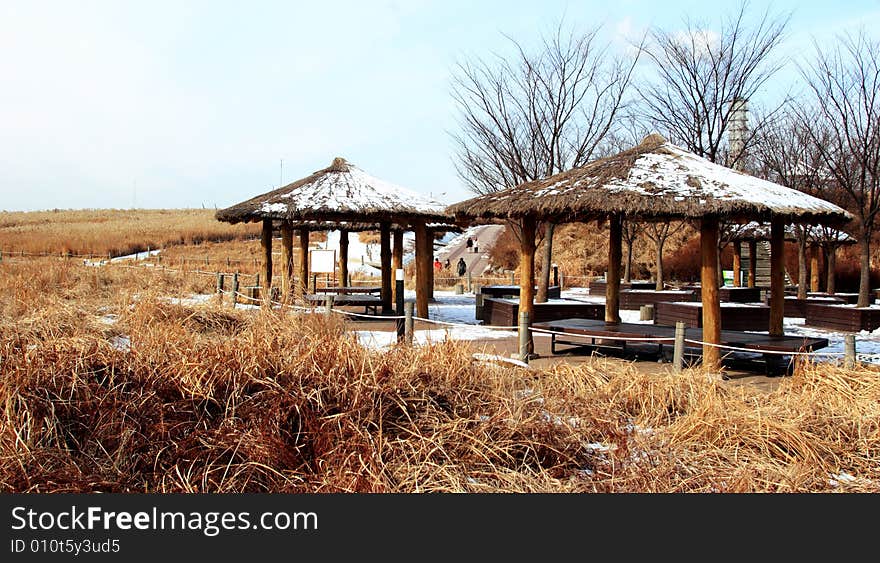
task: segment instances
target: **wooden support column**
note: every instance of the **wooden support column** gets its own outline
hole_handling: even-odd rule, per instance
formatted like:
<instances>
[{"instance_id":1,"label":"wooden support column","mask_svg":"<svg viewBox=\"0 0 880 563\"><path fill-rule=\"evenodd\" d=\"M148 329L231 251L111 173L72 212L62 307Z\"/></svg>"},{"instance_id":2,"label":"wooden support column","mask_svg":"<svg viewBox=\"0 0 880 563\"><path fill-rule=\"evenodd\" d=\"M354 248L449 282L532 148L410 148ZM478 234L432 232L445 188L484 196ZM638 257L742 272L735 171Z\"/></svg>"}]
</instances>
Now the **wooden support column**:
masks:
<instances>
[{"instance_id":1,"label":"wooden support column","mask_svg":"<svg viewBox=\"0 0 880 563\"><path fill-rule=\"evenodd\" d=\"M380 251L381 273L381 289L380 296L382 303L382 313L390 313L392 310L392 282L391 245L390 223L385 222L380 223Z\"/></svg>"},{"instance_id":2,"label":"wooden support column","mask_svg":"<svg viewBox=\"0 0 880 563\"><path fill-rule=\"evenodd\" d=\"M339 278L339 285L344 287L349 285L348 259L349 249L349 231L344 229L340 230L340 241L339 245L340 249L340 253L338 258Z\"/></svg>"},{"instance_id":3,"label":"wooden support column","mask_svg":"<svg viewBox=\"0 0 880 563\"><path fill-rule=\"evenodd\" d=\"M819 247L815 244L810 244L810 292L819 292L820 290L819 252Z\"/></svg>"},{"instance_id":4,"label":"wooden support column","mask_svg":"<svg viewBox=\"0 0 880 563\"><path fill-rule=\"evenodd\" d=\"M527 216L521 220L521 242L520 285L519 313L527 312L530 323L534 320L535 279L534 274L536 243L536 232L537 222L534 216ZM528 354L532 354L534 350L534 344L530 330L527 337L527 346Z\"/></svg>"},{"instance_id":5,"label":"wooden support column","mask_svg":"<svg viewBox=\"0 0 880 563\"><path fill-rule=\"evenodd\" d=\"M701 245L701 290L702 312L702 341L708 344L703 345L703 365L705 369L715 371L720 369L720 349L709 344L720 344L721 338L721 321L719 291L717 281L719 266L718 261L717 246L719 234L719 218L712 216L702 218L700 235Z\"/></svg>"},{"instance_id":6,"label":"wooden support column","mask_svg":"<svg viewBox=\"0 0 880 563\"><path fill-rule=\"evenodd\" d=\"M609 217L609 237L608 268L606 280L606 292L605 321L609 323L620 323L619 307L622 252L622 218L616 214Z\"/></svg>"},{"instance_id":7,"label":"wooden support column","mask_svg":"<svg viewBox=\"0 0 880 563\"><path fill-rule=\"evenodd\" d=\"M401 229L395 229L393 233L392 260L392 268L395 273L399 269L403 269L403 237L404 231ZM396 292L397 288L397 284L395 282L392 286L392 292L393 302L397 303L397 296Z\"/></svg>"},{"instance_id":8,"label":"wooden support column","mask_svg":"<svg viewBox=\"0 0 880 563\"><path fill-rule=\"evenodd\" d=\"M427 235L426 239L427 251L430 257L431 266L429 269L429 274L430 281L428 285L428 297L429 301L434 301L434 277L435 273L433 265L434 249L434 231L431 229L427 229L426 234Z\"/></svg>"},{"instance_id":9,"label":"wooden support column","mask_svg":"<svg viewBox=\"0 0 880 563\"><path fill-rule=\"evenodd\" d=\"M262 281L261 297L268 299L270 293L272 270L272 219L264 219L262 222L261 241L262 257L262 263L260 272Z\"/></svg>"},{"instance_id":10,"label":"wooden support column","mask_svg":"<svg viewBox=\"0 0 880 563\"><path fill-rule=\"evenodd\" d=\"M757 249L757 242L753 240L748 241L749 260L748 281L747 283L748 287L755 287L756 283L756 271Z\"/></svg>"},{"instance_id":11,"label":"wooden support column","mask_svg":"<svg viewBox=\"0 0 880 563\"><path fill-rule=\"evenodd\" d=\"M282 300L286 299L291 292L292 288L291 282L293 278L294 271L293 256L293 229L289 222L282 222L281 227L282 251L282 272L281 270L282 280L281 288L282 294Z\"/></svg>"},{"instance_id":12,"label":"wooden support column","mask_svg":"<svg viewBox=\"0 0 880 563\"><path fill-rule=\"evenodd\" d=\"M773 336L783 336L784 304L784 237L785 219L780 217L772 217L771 222L771 255L770 276L771 280L770 299L770 311L769 334Z\"/></svg>"},{"instance_id":13,"label":"wooden support column","mask_svg":"<svg viewBox=\"0 0 880 563\"><path fill-rule=\"evenodd\" d=\"M742 245L740 241L733 241L733 287L741 287L741 261Z\"/></svg>"},{"instance_id":14,"label":"wooden support column","mask_svg":"<svg viewBox=\"0 0 880 563\"><path fill-rule=\"evenodd\" d=\"M300 251L299 262L297 292L300 296L304 295L308 292L309 282L309 239L310 233L308 228L300 228L299 233Z\"/></svg>"},{"instance_id":15,"label":"wooden support column","mask_svg":"<svg viewBox=\"0 0 880 563\"><path fill-rule=\"evenodd\" d=\"M416 266L416 313L418 317L424 318L428 318L428 285L430 282L430 273L432 257L427 239L427 229L424 221L418 220L414 224L416 254L415 258Z\"/></svg>"}]
</instances>

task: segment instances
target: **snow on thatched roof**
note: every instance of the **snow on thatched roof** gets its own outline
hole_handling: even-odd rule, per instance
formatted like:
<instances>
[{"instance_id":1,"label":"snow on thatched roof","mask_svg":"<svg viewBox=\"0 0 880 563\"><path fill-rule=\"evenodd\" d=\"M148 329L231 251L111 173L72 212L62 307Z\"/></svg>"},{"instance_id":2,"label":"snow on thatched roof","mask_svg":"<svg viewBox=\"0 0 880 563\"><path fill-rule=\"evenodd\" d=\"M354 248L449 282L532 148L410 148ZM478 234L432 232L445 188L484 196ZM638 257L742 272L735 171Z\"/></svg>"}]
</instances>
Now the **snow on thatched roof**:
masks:
<instances>
[{"instance_id":1,"label":"snow on thatched roof","mask_svg":"<svg viewBox=\"0 0 880 563\"><path fill-rule=\"evenodd\" d=\"M582 167L454 204L446 209L459 219L483 217L519 217L530 215L558 222L587 220L615 213L641 220L696 219L708 215L743 221L752 219L766 221L772 216L782 216L798 222L824 222L828 224L848 221L852 218L845 210L827 201L718 165L670 143L659 135L653 134L646 137L640 145L612 156L596 160Z\"/></svg>"},{"instance_id":2,"label":"snow on thatched roof","mask_svg":"<svg viewBox=\"0 0 880 563\"><path fill-rule=\"evenodd\" d=\"M821 224L805 225L807 242L824 243L835 242L839 244L852 244L857 241L848 233L840 229ZM769 224L753 221L743 224L729 226L730 231L725 238L731 241L765 240L769 241L771 237L771 230ZM795 225L787 225L785 229L785 239L792 241L798 240Z\"/></svg>"},{"instance_id":3,"label":"snow on thatched roof","mask_svg":"<svg viewBox=\"0 0 880 563\"><path fill-rule=\"evenodd\" d=\"M323 223L342 221L365 223L384 221L399 223L417 219L443 223L451 222L444 210L444 204L415 192L373 177L342 158L336 157L330 166L276 190L255 197L217 212L216 219L233 223L271 219L299 222L314 220Z\"/></svg>"}]
</instances>

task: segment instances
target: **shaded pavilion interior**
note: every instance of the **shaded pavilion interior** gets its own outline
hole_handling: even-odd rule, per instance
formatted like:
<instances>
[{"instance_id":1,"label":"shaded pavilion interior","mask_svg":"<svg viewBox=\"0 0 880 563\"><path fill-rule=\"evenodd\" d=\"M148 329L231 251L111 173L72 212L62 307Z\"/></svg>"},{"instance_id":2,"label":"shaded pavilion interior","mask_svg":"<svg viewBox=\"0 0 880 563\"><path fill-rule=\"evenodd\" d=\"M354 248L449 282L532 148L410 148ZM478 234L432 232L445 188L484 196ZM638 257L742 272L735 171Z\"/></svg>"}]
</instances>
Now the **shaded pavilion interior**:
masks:
<instances>
[{"instance_id":1,"label":"shaded pavilion interior","mask_svg":"<svg viewBox=\"0 0 880 563\"><path fill-rule=\"evenodd\" d=\"M451 205L446 210L460 222L491 219L503 219L518 222L521 234L521 264L520 312L532 315L534 291L535 236L538 222L546 221L557 223L608 220L610 228L605 313L606 324L620 324L619 299L622 250L622 222L688 220L699 224L701 244L701 284L703 339L703 365L709 369L720 368L720 319L718 246L720 221L745 223L753 220L770 224L771 266L770 336L783 336L784 280L784 247L785 225L792 222L831 225L846 223L853 218L843 209L827 201L720 166L668 142L661 135L651 134L635 147L575 169Z\"/></svg>"},{"instance_id":2,"label":"shaded pavilion interior","mask_svg":"<svg viewBox=\"0 0 880 563\"><path fill-rule=\"evenodd\" d=\"M268 296L272 285L272 241L274 232L280 232L282 248L281 287L282 299L301 297L308 291L309 270L309 235L315 231L339 230L341 234L338 260L339 276L342 285L348 284L348 232L378 231L380 236L381 290L382 312L391 312L394 299L393 271L403 268L403 231L414 231L415 237L416 308L418 316L427 318L433 283L433 233L459 230L445 210L445 205L415 192L373 177L338 156L329 166L292 183L218 211L214 218L230 223L261 222L262 286ZM293 260L293 235L298 238L300 253L295 275Z\"/></svg>"}]
</instances>

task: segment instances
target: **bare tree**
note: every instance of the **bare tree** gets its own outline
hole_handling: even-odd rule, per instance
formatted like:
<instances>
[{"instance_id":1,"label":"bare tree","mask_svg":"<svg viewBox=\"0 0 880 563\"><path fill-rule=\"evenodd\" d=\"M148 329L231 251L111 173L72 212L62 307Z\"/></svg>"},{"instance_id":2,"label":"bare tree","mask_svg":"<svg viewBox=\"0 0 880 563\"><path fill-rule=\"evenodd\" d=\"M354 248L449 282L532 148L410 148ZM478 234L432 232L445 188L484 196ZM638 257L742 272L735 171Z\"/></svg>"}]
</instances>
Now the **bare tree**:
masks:
<instances>
[{"instance_id":1,"label":"bare tree","mask_svg":"<svg viewBox=\"0 0 880 563\"><path fill-rule=\"evenodd\" d=\"M642 224L635 222L624 220L622 226L622 240L625 246L624 269L623 282L631 282L632 272L632 261L633 247L638 237L643 230Z\"/></svg>"},{"instance_id":2,"label":"bare tree","mask_svg":"<svg viewBox=\"0 0 880 563\"><path fill-rule=\"evenodd\" d=\"M593 158L604 139L612 129L625 100L637 57L627 60L612 56L607 45L598 40L599 26L584 33L565 32L561 23L552 36L543 38L536 52L529 52L518 42L509 38L516 54L510 58L497 55L488 60L480 59L459 64L453 79L453 98L459 112L460 124L458 132L452 135L456 148L455 165L459 176L473 193L483 194L542 178L586 163ZM538 231L544 233L544 257L537 302L546 301L551 266L553 225L547 225ZM518 238L522 231L514 226Z\"/></svg>"},{"instance_id":3,"label":"bare tree","mask_svg":"<svg viewBox=\"0 0 880 563\"><path fill-rule=\"evenodd\" d=\"M651 222L645 230L646 235L655 243L655 259L656 269L655 274L656 278L655 283L655 289L659 291L664 290L663 248L669 237L681 230L686 223L682 222L670 223L672 222L660 223Z\"/></svg>"},{"instance_id":4,"label":"bare tree","mask_svg":"<svg viewBox=\"0 0 880 563\"><path fill-rule=\"evenodd\" d=\"M639 85L640 109L643 119L670 140L713 162L732 166L745 155L755 133L763 124L759 122L752 125L750 133L743 138L743 150L731 155L726 148L725 138L739 100L750 100L785 62L770 57L783 38L790 16L772 16L766 10L754 26L749 26L745 20L749 2L742 2L737 12L725 19L717 33L686 18L684 32L654 29L644 49L656 70L656 79Z\"/></svg>"},{"instance_id":5,"label":"bare tree","mask_svg":"<svg viewBox=\"0 0 880 563\"><path fill-rule=\"evenodd\" d=\"M870 303L870 254L871 240L880 206L880 43L861 30L857 34L845 34L834 47L827 48L814 43L816 53L814 59L800 68L814 102L809 109L802 110L805 122L811 124L807 129L836 188L846 197L846 207L855 215L860 252L861 275L857 307L867 307ZM806 111L814 112L816 119L807 122Z\"/></svg>"}]
</instances>

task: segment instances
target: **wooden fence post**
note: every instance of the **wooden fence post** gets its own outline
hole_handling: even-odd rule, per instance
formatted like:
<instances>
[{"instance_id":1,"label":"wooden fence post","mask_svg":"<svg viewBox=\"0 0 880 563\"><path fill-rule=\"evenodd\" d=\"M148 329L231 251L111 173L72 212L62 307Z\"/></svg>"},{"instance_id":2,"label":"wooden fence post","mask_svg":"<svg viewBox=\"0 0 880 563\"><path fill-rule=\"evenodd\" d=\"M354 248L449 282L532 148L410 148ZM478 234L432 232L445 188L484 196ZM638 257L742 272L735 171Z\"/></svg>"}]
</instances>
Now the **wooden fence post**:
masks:
<instances>
[{"instance_id":1,"label":"wooden fence post","mask_svg":"<svg viewBox=\"0 0 880 563\"><path fill-rule=\"evenodd\" d=\"M855 335L851 334L847 334L844 338L844 346L845 350L844 363L844 367L848 369L854 369L856 362L856 350Z\"/></svg>"},{"instance_id":2,"label":"wooden fence post","mask_svg":"<svg viewBox=\"0 0 880 563\"><path fill-rule=\"evenodd\" d=\"M683 364L685 332L685 326L683 322L677 320L675 327L674 354L673 352L673 372L679 372L682 370Z\"/></svg>"},{"instance_id":3,"label":"wooden fence post","mask_svg":"<svg viewBox=\"0 0 880 563\"><path fill-rule=\"evenodd\" d=\"M239 287L239 273L235 272L233 275L232 290L232 306L234 309L237 302L237 298Z\"/></svg>"},{"instance_id":4,"label":"wooden fence post","mask_svg":"<svg viewBox=\"0 0 880 563\"><path fill-rule=\"evenodd\" d=\"M405 341L407 345L413 345L414 327L414 302L405 302L404 310L405 308Z\"/></svg>"},{"instance_id":5,"label":"wooden fence post","mask_svg":"<svg viewBox=\"0 0 880 563\"><path fill-rule=\"evenodd\" d=\"M528 363L529 359L529 315L528 311L521 311L519 314L519 359L524 362Z\"/></svg>"}]
</instances>

